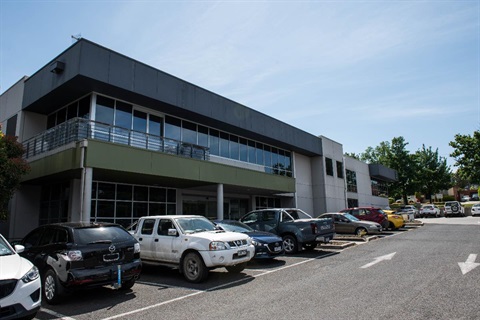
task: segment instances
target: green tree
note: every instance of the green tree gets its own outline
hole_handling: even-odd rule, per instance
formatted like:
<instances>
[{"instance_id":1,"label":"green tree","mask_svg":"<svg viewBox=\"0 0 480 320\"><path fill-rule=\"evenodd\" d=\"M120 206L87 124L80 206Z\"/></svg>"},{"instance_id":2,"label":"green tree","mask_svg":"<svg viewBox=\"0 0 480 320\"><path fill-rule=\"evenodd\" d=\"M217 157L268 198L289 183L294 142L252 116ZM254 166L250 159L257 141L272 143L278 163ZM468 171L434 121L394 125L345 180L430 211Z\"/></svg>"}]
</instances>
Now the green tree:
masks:
<instances>
[{"instance_id":1,"label":"green tree","mask_svg":"<svg viewBox=\"0 0 480 320\"><path fill-rule=\"evenodd\" d=\"M372 147L368 147L365 152L360 154L360 160L371 164L375 163L382 164L387 166L390 161L392 156L391 151L391 147L390 142L386 141L382 141L380 145L374 148Z\"/></svg>"},{"instance_id":2,"label":"green tree","mask_svg":"<svg viewBox=\"0 0 480 320\"><path fill-rule=\"evenodd\" d=\"M427 150L423 144L422 148L415 153L415 159L418 166L418 170L416 175L417 185L419 186L419 190L423 193L430 202L432 202L431 195L441 190L447 189L452 186L452 174L447 164L446 158L439 156L437 148L434 152L430 146Z\"/></svg>"},{"instance_id":3,"label":"green tree","mask_svg":"<svg viewBox=\"0 0 480 320\"><path fill-rule=\"evenodd\" d=\"M415 155L410 154L406 147L408 144L403 137L394 137L392 140L388 161L383 164L397 171L397 181L392 183L390 190L391 194L397 194L402 196L404 203L408 203L407 196L415 193L418 183L415 177L418 170L418 166L415 160Z\"/></svg>"},{"instance_id":4,"label":"green tree","mask_svg":"<svg viewBox=\"0 0 480 320\"><path fill-rule=\"evenodd\" d=\"M478 130L473 132L473 136L467 135L461 135L459 134L455 135L455 140L450 142L449 145L455 149L450 155L457 162L453 165L459 168L457 171L461 178L467 180L471 183L477 184L480 183L480 130Z\"/></svg>"},{"instance_id":5,"label":"green tree","mask_svg":"<svg viewBox=\"0 0 480 320\"><path fill-rule=\"evenodd\" d=\"M7 211L8 203L15 191L19 188L22 175L26 174L30 169L28 164L22 157L24 150L22 145L18 143L16 137L8 136L4 135L0 129L0 220L7 220Z\"/></svg>"}]
</instances>

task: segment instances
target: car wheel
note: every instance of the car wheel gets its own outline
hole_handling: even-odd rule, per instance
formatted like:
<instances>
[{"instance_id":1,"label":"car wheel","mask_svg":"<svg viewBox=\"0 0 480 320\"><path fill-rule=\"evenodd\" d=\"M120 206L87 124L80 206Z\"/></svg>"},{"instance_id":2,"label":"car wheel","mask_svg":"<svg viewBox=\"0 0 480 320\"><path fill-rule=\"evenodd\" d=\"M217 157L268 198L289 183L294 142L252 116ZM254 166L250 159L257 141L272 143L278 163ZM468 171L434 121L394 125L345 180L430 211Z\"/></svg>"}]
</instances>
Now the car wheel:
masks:
<instances>
[{"instance_id":1,"label":"car wheel","mask_svg":"<svg viewBox=\"0 0 480 320\"><path fill-rule=\"evenodd\" d=\"M198 254L193 252L188 252L184 258L182 268L185 279L190 282L197 283L201 282L207 278L208 274L208 270L205 265L202 258Z\"/></svg>"},{"instance_id":2,"label":"car wheel","mask_svg":"<svg viewBox=\"0 0 480 320\"><path fill-rule=\"evenodd\" d=\"M395 226L391 221L389 224L389 228L392 230L396 230Z\"/></svg>"},{"instance_id":3,"label":"car wheel","mask_svg":"<svg viewBox=\"0 0 480 320\"><path fill-rule=\"evenodd\" d=\"M134 285L136 281L136 279L134 278L131 279L126 281L122 283L122 285L120 289L122 290L126 290L131 289Z\"/></svg>"},{"instance_id":4,"label":"car wheel","mask_svg":"<svg viewBox=\"0 0 480 320\"><path fill-rule=\"evenodd\" d=\"M61 285L55 272L51 269L46 271L46 272L43 278L43 285L42 283L43 291L43 296L45 300L49 304L58 304L61 300L61 295L63 294L63 290Z\"/></svg>"},{"instance_id":5,"label":"car wheel","mask_svg":"<svg viewBox=\"0 0 480 320\"><path fill-rule=\"evenodd\" d=\"M227 271L231 273L238 273L242 272L245 268L247 264L246 262L231 266L226 266Z\"/></svg>"},{"instance_id":6,"label":"car wheel","mask_svg":"<svg viewBox=\"0 0 480 320\"><path fill-rule=\"evenodd\" d=\"M360 227L355 230L355 234L358 236L362 236L367 234L367 230L365 228L361 227Z\"/></svg>"},{"instance_id":7,"label":"car wheel","mask_svg":"<svg viewBox=\"0 0 480 320\"><path fill-rule=\"evenodd\" d=\"M295 237L290 235L287 235L283 237L283 241L285 253L290 254L296 253L298 250L298 243Z\"/></svg>"}]
</instances>

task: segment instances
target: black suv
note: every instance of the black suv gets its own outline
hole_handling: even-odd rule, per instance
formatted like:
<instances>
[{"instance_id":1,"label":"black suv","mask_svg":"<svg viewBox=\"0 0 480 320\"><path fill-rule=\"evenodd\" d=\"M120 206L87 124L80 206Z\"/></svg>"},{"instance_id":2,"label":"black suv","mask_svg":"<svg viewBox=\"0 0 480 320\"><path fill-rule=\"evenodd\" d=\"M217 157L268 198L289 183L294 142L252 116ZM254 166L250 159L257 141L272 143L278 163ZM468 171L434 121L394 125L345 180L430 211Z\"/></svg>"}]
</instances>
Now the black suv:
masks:
<instances>
[{"instance_id":1,"label":"black suv","mask_svg":"<svg viewBox=\"0 0 480 320\"><path fill-rule=\"evenodd\" d=\"M108 223L78 223L60 223L41 226L33 230L20 242L25 248L21 255L29 260L39 269L42 280L42 289L44 300L51 304L59 302L64 295L74 289L87 288L97 286L112 285L116 288L128 289L133 286L141 271L140 249L139 242L120 225Z\"/></svg>"}]
</instances>

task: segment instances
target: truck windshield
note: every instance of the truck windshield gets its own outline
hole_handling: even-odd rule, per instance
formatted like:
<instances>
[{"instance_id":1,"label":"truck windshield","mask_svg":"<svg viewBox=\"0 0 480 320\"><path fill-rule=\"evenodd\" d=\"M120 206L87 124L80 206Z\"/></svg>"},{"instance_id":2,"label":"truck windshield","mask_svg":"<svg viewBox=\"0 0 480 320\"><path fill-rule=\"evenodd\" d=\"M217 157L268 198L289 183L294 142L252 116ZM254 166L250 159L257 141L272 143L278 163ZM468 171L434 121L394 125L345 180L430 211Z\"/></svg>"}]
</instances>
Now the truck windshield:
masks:
<instances>
[{"instance_id":1,"label":"truck windshield","mask_svg":"<svg viewBox=\"0 0 480 320\"><path fill-rule=\"evenodd\" d=\"M214 231L215 229L215 225L207 219L202 217L187 217L183 218L176 218L177 222L182 230L185 234L190 233L209 231Z\"/></svg>"}]
</instances>

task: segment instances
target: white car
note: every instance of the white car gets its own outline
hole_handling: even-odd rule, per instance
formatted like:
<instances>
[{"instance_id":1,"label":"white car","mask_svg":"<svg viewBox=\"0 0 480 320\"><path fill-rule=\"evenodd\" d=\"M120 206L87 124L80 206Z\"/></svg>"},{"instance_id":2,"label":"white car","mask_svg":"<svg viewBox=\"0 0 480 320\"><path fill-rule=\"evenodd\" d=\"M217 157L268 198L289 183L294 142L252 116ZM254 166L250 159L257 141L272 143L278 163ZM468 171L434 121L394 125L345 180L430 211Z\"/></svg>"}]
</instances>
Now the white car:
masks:
<instances>
[{"instance_id":1,"label":"white car","mask_svg":"<svg viewBox=\"0 0 480 320\"><path fill-rule=\"evenodd\" d=\"M396 213L403 216L403 215L407 215L408 217L408 218L404 220L409 221L414 221L415 217L419 216L418 215L418 211L414 205L404 205L402 206L401 206L399 211Z\"/></svg>"},{"instance_id":2,"label":"white car","mask_svg":"<svg viewBox=\"0 0 480 320\"><path fill-rule=\"evenodd\" d=\"M438 207L438 206L432 204L428 204L426 205L422 205L422 206L419 211L419 216L424 218L431 217L439 217L440 215L440 210Z\"/></svg>"},{"instance_id":3,"label":"white car","mask_svg":"<svg viewBox=\"0 0 480 320\"><path fill-rule=\"evenodd\" d=\"M480 204L476 204L472 206L471 211L471 215L473 216L480 215Z\"/></svg>"},{"instance_id":4,"label":"white car","mask_svg":"<svg viewBox=\"0 0 480 320\"><path fill-rule=\"evenodd\" d=\"M446 217L454 215L465 217L465 210L463 206L457 201L446 201L444 205L444 211L445 217Z\"/></svg>"},{"instance_id":5,"label":"white car","mask_svg":"<svg viewBox=\"0 0 480 320\"><path fill-rule=\"evenodd\" d=\"M16 244L14 249L0 233L0 305L2 312L0 316L1 319L33 319L36 315L41 306L41 282L38 270L31 262L21 257L18 253L23 252L24 247Z\"/></svg>"}]
</instances>

